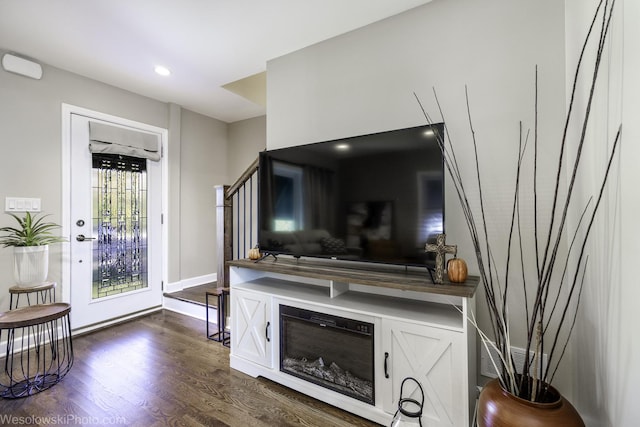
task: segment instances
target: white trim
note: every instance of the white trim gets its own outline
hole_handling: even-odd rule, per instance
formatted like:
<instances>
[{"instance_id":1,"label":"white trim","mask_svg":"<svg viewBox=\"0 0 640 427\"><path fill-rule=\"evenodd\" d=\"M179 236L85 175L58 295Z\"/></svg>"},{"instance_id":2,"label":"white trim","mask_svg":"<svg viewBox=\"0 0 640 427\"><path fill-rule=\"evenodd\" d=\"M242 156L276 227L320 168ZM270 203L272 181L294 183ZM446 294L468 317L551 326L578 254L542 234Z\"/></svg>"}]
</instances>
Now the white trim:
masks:
<instances>
[{"instance_id":1,"label":"white trim","mask_svg":"<svg viewBox=\"0 0 640 427\"><path fill-rule=\"evenodd\" d=\"M100 120L112 122L122 125L129 126L160 134L163 149L168 143L168 130L163 128L107 114L68 104L62 102L61 109L62 133L61 137L62 169L62 235L71 240L70 229L71 214L70 209L71 163L71 115L75 114ZM163 218L161 226L162 230L162 253L161 280L166 283L168 276L168 211L167 207L168 199L168 160L166 154L161 158L162 178L162 195L161 207ZM62 301L71 303L70 272L70 244L66 243L62 245L62 267L61 271ZM153 309L134 314L98 325L80 329L80 331L91 330L144 314L158 310ZM166 153L167 149L162 151Z\"/></svg>"},{"instance_id":2,"label":"white trim","mask_svg":"<svg viewBox=\"0 0 640 427\"><path fill-rule=\"evenodd\" d=\"M70 166L71 152L71 115L74 110L73 106L63 103L61 107L61 117L62 121L61 126L61 155L62 153L61 164L62 186L61 227L62 235L67 237L67 242L62 244L61 255L62 264L61 271L61 286L62 302L71 303L70 282L70 240L71 236L70 229L70 217L71 219L70 204L71 196L70 192L71 170Z\"/></svg>"},{"instance_id":3,"label":"white trim","mask_svg":"<svg viewBox=\"0 0 640 427\"><path fill-rule=\"evenodd\" d=\"M184 285L183 287L181 280L177 282L171 283L167 283L164 288L164 293L172 293L180 291L184 289Z\"/></svg>"},{"instance_id":4,"label":"white trim","mask_svg":"<svg viewBox=\"0 0 640 427\"><path fill-rule=\"evenodd\" d=\"M174 298L164 297L163 302L163 308L181 314L204 321L206 320L206 306L195 303L184 301ZM209 320L211 324L215 324L217 321L217 309L214 305L209 308ZM203 329L203 335L205 332L203 327Z\"/></svg>"},{"instance_id":5,"label":"white trim","mask_svg":"<svg viewBox=\"0 0 640 427\"><path fill-rule=\"evenodd\" d=\"M83 334L115 324L121 323L135 318L140 317L162 310L164 308L160 306L115 319L112 319L106 322L72 330L72 335L75 336ZM6 354L7 339L6 338L0 342L0 354ZM217 319L214 307L213 315L212 319ZM58 325L58 333L60 336L62 328ZM34 335L29 334L29 338ZM48 343L49 339L44 342ZM29 348L33 348L32 344ZM32 337L30 341L33 341Z\"/></svg>"},{"instance_id":6,"label":"white trim","mask_svg":"<svg viewBox=\"0 0 640 427\"><path fill-rule=\"evenodd\" d=\"M204 284L216 282L217 280L217 273L213 273L205 275L186 279L176 282L167 284L164 291L166 293L170 293L177 292L190 287L199 286Z\"/></svg>"},{"instance_id":7,"label":"white trim","mask_svg":"<svg viewBox=\"0 0 640 427\"><path fill-rule=\"evenodd\" d=\"M107 321L83 327L72 330L73 335L75 336L87 333L113 325L121 323L140 317L156 312L160 311L164 308L161 306L157 306L159 307L155 307L125 316L119 317L115 319L111 319Z\"/></svg>"},{"instance_id":8,"label":"white trim","mask_svg":"<svg viewBox=\"0 0 640 427\"><path fill-rule=\"evenodd\" d=\"M209 283L216 282L217 280L217 273L212 273L205 275L181 280L183 288L187 288L201 285Z\"/></svg>"}]
</instances>

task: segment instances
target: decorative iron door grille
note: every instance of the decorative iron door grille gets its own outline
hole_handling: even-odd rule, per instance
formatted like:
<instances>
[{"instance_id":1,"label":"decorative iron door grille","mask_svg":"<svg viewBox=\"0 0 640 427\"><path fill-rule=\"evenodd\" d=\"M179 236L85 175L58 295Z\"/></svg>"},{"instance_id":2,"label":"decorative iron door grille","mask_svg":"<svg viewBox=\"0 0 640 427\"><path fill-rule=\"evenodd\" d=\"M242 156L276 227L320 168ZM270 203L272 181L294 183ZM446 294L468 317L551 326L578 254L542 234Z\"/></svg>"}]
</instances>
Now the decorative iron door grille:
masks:
<instances>
[{"instance_id":1,"label":"decorative iron door grille","mask_svg":"<svg viewBox=\"0 0 640 427\"><path fill-rule=\"evenodd\" d=\"M146 160L127 156L104 154L92 154L92 162L93 232L96 239L93 244L93 273L92 298L96 299L128 292L148 287L147 266L147 183Z\"/></svg>"}]
</instances>

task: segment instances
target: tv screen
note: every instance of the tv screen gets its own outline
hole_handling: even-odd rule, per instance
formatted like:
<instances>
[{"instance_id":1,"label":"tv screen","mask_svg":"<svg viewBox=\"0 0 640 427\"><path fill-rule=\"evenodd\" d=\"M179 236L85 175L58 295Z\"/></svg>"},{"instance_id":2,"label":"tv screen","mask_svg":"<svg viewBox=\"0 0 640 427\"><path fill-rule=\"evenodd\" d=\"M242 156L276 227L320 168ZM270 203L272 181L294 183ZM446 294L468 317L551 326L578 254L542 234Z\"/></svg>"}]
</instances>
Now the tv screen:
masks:
<instances>
[{"instance_id":1,"label":"tv screen","mask_svg":"<svg viewBox=\"0 0 640 427\"><path fill-rule=\"evenodd\" d=\"M444 165L436 134L443 135L443 124L409 128L343 139L267 151L260 153L259 174L258 242L263 253L292 255L298 257L318 257L393 264L429 266L434 258L424 252L425 243L434 242L436 236L443 232L444 210Z\"/></svg>"}]
</instances>

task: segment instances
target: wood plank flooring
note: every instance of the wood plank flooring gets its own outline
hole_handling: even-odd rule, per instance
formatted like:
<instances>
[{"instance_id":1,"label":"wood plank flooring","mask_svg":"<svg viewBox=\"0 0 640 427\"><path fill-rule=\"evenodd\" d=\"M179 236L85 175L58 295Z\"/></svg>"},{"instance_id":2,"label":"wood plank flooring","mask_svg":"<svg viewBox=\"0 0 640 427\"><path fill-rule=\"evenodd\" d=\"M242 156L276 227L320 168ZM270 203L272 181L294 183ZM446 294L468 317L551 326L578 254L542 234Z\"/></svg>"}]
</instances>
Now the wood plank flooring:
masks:
<instances>
[{"instance_id":1,"label":"wood plank flooring","mask_svg":"<svg viewBox=\"0 0 640 427\"><path fill-rule=\"evenodd\" d=\"M229 368L228 360L229 349L204 337L205 322L165 310L147 316L86 335L74 337L75 362L69 374L58 384L48 390L28 398L13 400L0 400L0 425L25 424L36 426L65 425L184 426L188 427L205 426L300 426L317 427L378 426L373 423L264 379L255 379ZM4 422L2 417L17 417L11 422Z\"/></svg>"}]
</instances>

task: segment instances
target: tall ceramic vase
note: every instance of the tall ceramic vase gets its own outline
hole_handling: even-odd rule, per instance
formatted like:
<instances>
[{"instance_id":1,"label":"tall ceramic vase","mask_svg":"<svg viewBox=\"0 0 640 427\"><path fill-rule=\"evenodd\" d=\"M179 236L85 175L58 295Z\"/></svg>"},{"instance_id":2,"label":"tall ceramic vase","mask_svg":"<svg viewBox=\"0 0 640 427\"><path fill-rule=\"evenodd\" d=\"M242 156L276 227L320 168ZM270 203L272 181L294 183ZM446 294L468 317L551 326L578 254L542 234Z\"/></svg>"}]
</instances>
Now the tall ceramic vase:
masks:
<instances>
[{"instance_id":1,"label":"tall ceramic vase","mask_svg":"<svg viewBox=\"0 0 640 427\"><path fill-rule=\"evenodd\" d=\"M551 426L574 427L586 427L583 421L573 406L551 386L552 398L550 403L542 403L532 402L517 397L503 389L497 379L488 383L481 392L478 404L478 427L546 427Z\"/></svg>"},{"instance_id":2,"label":"tall ceramic vase","mask_svg":"<svg viewBox=\"0 0 640 427\"><path fill-rule=\"evenodd\" d=\"M14 247L14 278L18 286L25 287L32 287L41 284L46 280L48 272L49 248L47 244L40 246L34 246Z\"/></svg>"}]
</instances>

